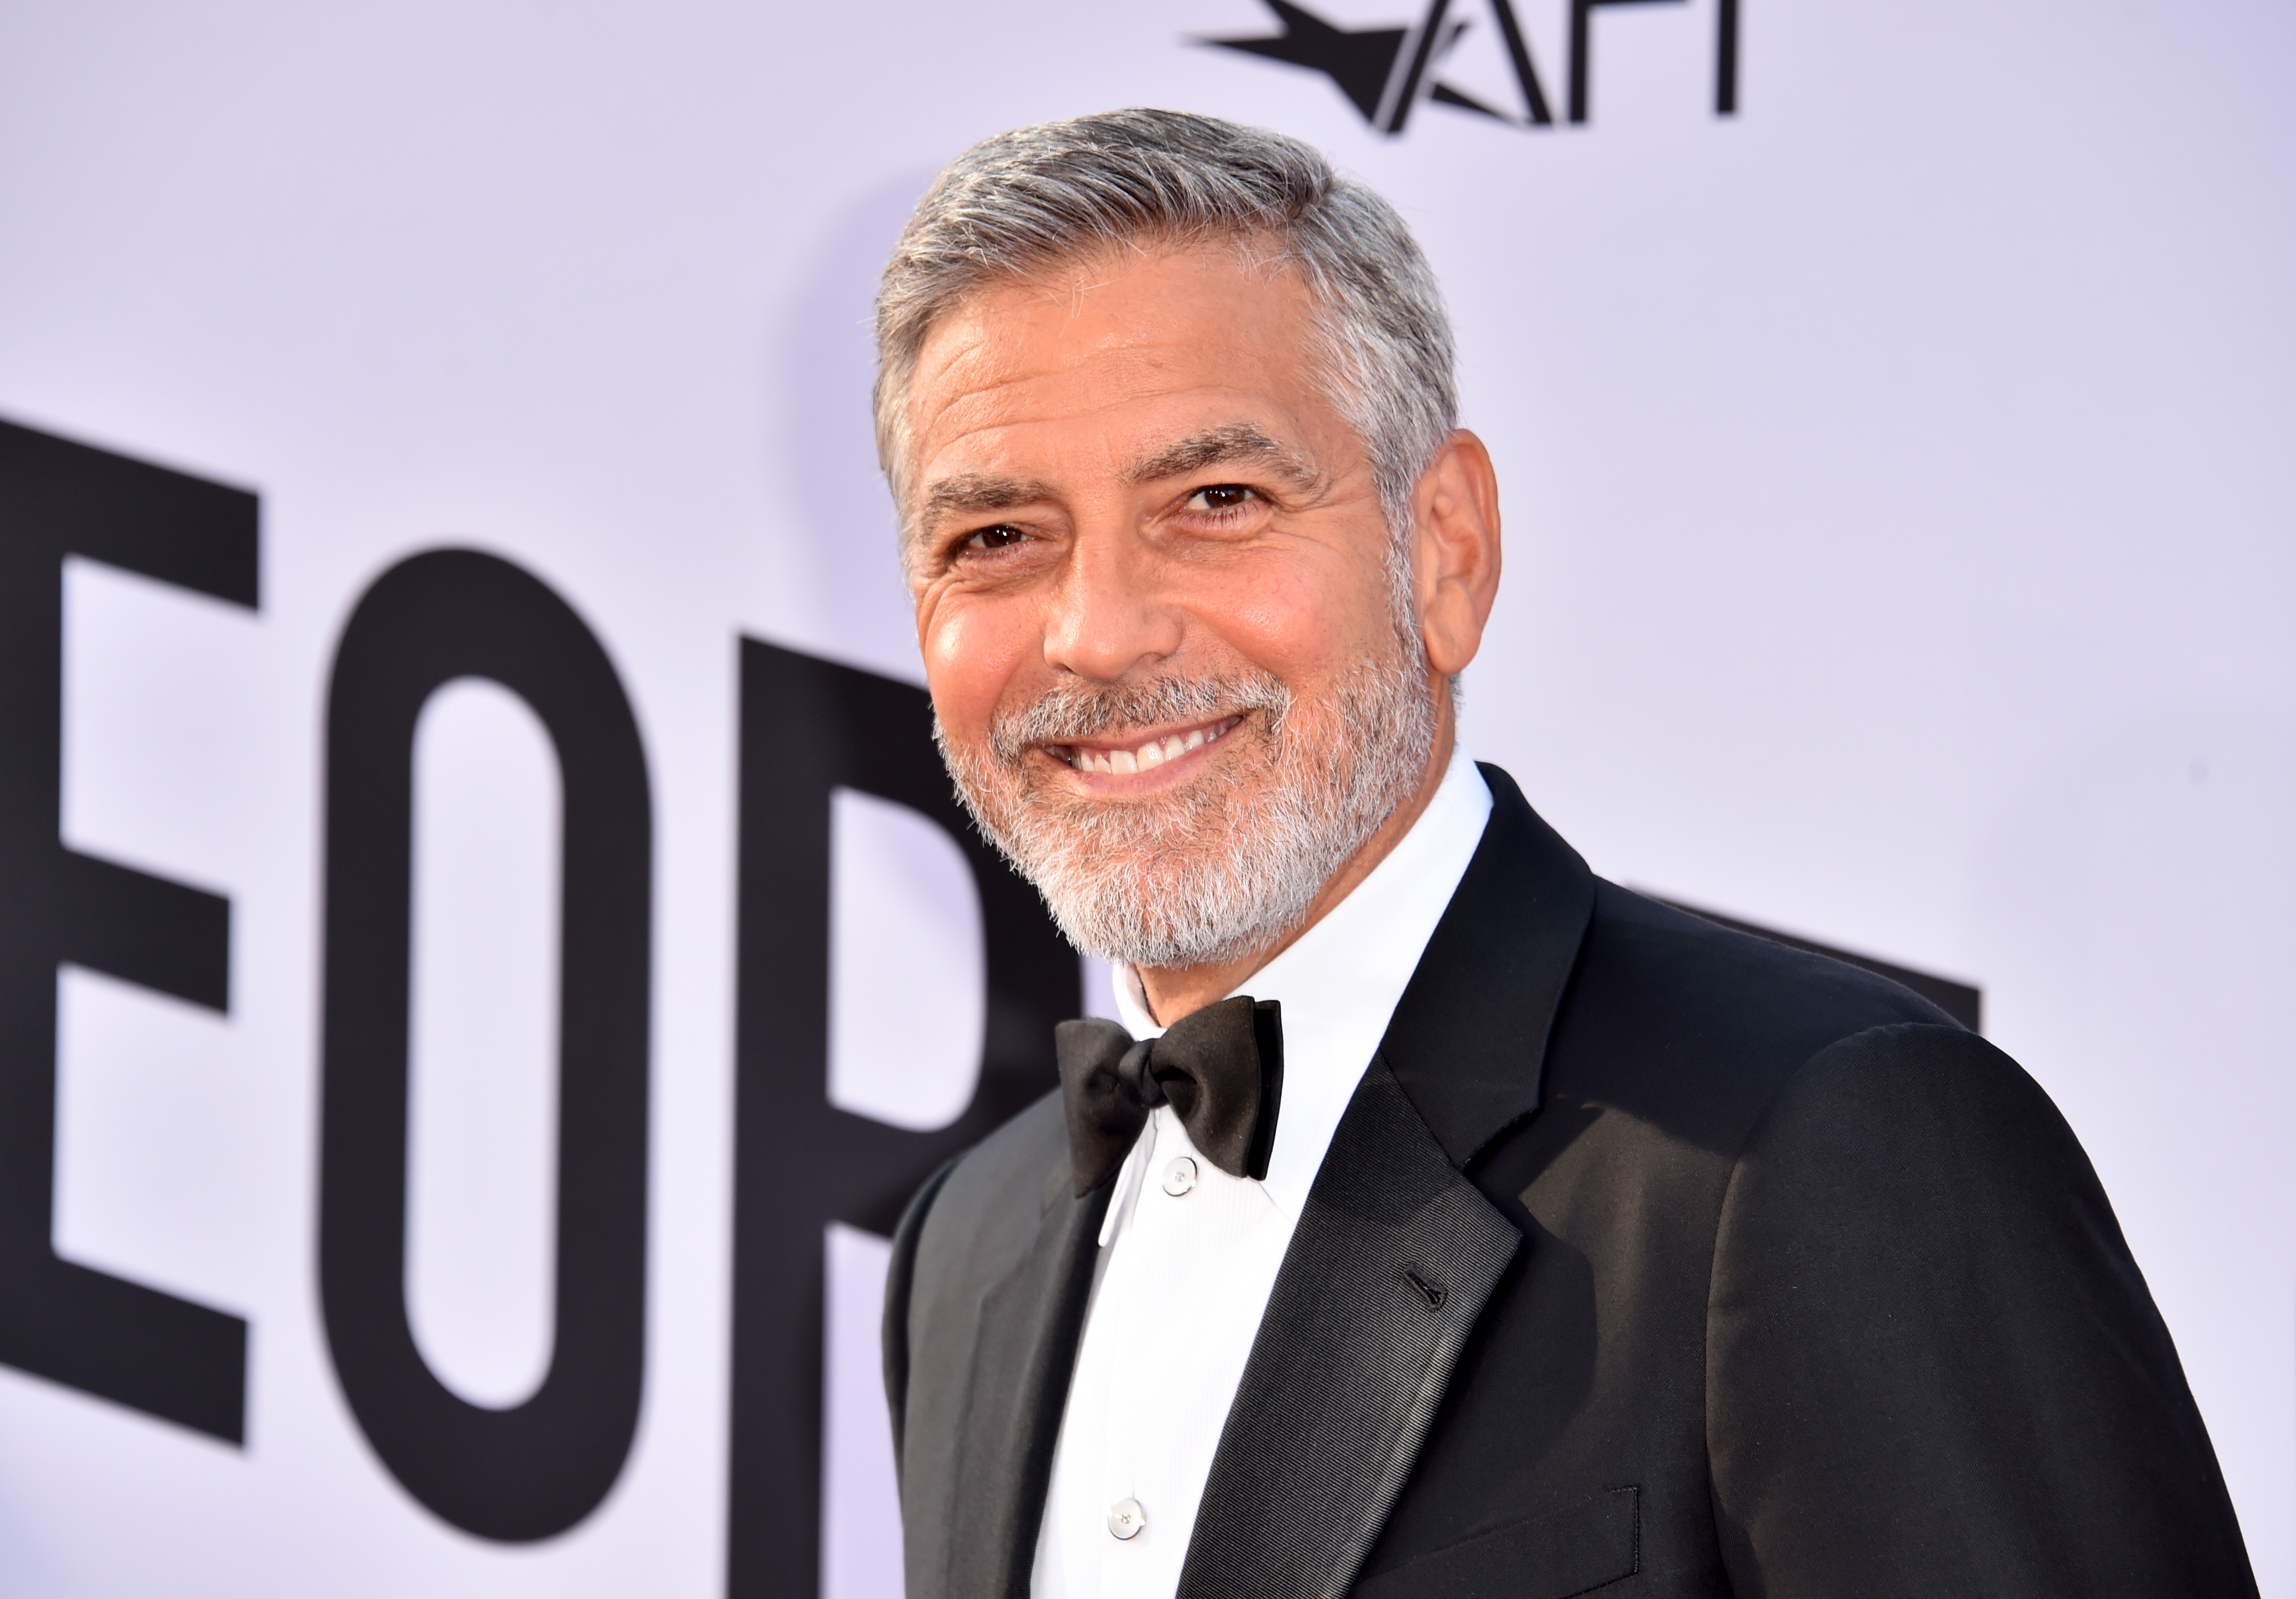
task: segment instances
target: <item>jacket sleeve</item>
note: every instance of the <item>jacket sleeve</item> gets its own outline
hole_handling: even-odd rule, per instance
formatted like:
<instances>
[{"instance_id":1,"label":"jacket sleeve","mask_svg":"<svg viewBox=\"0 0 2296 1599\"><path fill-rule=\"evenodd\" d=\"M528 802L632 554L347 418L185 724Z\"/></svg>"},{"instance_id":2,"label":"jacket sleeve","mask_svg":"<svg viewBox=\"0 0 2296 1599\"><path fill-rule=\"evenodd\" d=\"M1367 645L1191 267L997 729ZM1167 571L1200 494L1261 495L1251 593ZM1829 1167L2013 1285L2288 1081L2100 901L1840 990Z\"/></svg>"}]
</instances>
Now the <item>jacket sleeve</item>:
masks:
<instances>
[{"instance_id":1,"label":"jacket sleeve","mask_svg":"<svg viewBox=\"0 0 2296 1599\"><path fill-rule=\"evenodd\" d=\"M2090 1164L2053 1103L2015 1063L1979 1037L1943 1025L1900 1025L1853 1035L1808 1060L1766 1114L1738 1158L1721 1216L1710 1299L1707 1413L1718 1530L1734 1591L1775 1599L1973 1595L2103 1599L2255 1595L2257 1590L2219 1469L2172 1344Z\"/></svg>"},{"instance_id":2,"label":"jacket sleeve","mask_svg":"<svg viewBox=\"0 0 2296 1599\"><path fill-rule=\"evenodd\" d=\"M962 1156L951 1158L928 1177L910 1201L896 1228L887 1276L881 1337L885 1386L892 1433L898 1480L903 1450L909 1367L909 1305L918 1249L925 1218L938 1193Z\"/></svg>"}]
</instances>

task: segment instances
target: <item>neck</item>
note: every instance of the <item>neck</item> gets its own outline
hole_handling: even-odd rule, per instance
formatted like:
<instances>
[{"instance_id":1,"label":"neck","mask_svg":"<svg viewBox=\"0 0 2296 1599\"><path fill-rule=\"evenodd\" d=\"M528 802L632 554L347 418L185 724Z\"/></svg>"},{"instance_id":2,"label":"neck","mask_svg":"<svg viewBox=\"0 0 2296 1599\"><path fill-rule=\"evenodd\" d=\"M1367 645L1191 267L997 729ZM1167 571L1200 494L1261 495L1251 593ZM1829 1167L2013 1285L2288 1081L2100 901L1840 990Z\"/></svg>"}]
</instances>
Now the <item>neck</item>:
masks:
<instances>
[{"instance_id":1,"label":"neck","mask_svg":"<svg viewBox=\"0 0 2296 1599\"><path fill-rule=\"evenodd\" d=\"M1282 936L1232 961L1185 967L1135 968L1151 1013L1160 1025L1168 1026L1188 1013L1222 999L1251 975L1288 948L1341 903L1392 850L1430 805L1448 768L1456 742L1454 714L1447 683L1438 678L1438 727L1428 765L1411 797L1395 810L1324 883L1300 922Z\"/></svg>"}]
</instances>

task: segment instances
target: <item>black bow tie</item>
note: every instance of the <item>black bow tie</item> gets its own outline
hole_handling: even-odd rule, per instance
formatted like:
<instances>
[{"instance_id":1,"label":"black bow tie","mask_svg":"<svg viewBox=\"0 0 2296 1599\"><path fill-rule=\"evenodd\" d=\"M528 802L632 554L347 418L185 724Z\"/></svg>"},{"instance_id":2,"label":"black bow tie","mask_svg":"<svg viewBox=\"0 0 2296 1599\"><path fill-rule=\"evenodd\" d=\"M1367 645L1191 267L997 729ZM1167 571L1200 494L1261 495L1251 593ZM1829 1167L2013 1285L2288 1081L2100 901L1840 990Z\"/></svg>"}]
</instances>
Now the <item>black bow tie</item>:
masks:
<instances>
[{"instance_id":1,"label":"black bow tie","mask_svg":"<svg viewBox=\"0 0 2296 1599\"><path fill-rule=\"evenodd\" d=\"M1283 1053L1279 1003L1236 996L1191 1013L1157 1038L1135 1041L1123 1027L1103 1019L1062 1021L1056 1027L1056 1048L1078 1197L1097 1186L1122 1164L1153 1108L1170 1103L1197 1149L1230 1175L1264 1180L1271 1153L1281 1095Z\"/></svg>"}]
</instances>

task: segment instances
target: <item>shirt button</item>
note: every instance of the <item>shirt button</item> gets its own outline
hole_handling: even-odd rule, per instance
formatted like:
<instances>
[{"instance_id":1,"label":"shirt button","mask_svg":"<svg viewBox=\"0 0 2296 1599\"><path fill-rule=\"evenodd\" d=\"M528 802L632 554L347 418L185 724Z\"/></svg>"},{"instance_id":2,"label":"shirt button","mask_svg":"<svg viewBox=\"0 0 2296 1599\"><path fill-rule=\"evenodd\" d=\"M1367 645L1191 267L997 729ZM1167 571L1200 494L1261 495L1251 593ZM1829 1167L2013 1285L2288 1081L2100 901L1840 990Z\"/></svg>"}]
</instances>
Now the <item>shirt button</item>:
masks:
<instances>
[{"instance_id":1,"label":"shirt button","mask_svg":"<svg viewBox=\"0 0 2296 1599\"><path fill-rule=\"evenodd\" d=\"M1198 1180L1198 1169L1193 1159L1183 1155L1172 1160L1163 1173L1161 1186L1167 1194L1175 1197L1184 1196L1192 1191Z\"/></svg>"},{"instance_id":2,"label":"shirt button","mask_svg":"<svg viewBox=\"0 0 2296 1599\"><path fill-rule=\"evenodd\" d=\"M1109 1530L1119 1540L1129 1540L1137 1536L1145 1527L1144 1510L1136 1499L1128 1497L1116 1503L1110 1510L1107 1520Z\"/></svg>"}]
</instances>

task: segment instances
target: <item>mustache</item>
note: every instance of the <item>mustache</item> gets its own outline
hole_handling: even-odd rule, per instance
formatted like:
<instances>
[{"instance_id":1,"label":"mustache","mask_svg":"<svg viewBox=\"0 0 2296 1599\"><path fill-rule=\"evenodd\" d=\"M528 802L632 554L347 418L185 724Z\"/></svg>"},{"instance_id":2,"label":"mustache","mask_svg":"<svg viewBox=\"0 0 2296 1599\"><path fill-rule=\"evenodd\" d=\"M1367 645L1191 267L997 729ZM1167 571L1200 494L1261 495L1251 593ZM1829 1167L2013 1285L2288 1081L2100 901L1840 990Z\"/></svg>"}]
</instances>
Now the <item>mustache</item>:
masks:
<instances>
[{"instance_id":1,"label":"mustache","mask_svg":"<svg viewBox=\"0 0 2296 1599\"><path fill-rule=\"evenodd\" d=\"M1249 670L1192 676L1167 673L1107 685L1063 680L1027 706L999 712L992 722L988 742L997 760L1009 767L1018 765L1031 748L1097 736L1117 728L1148 726L1168 722L1210 720L1259 710L1267 710L1271 734L1279 734L1294 701L1292 692L1272 674Z\"/></svg>"}]
</instances>

